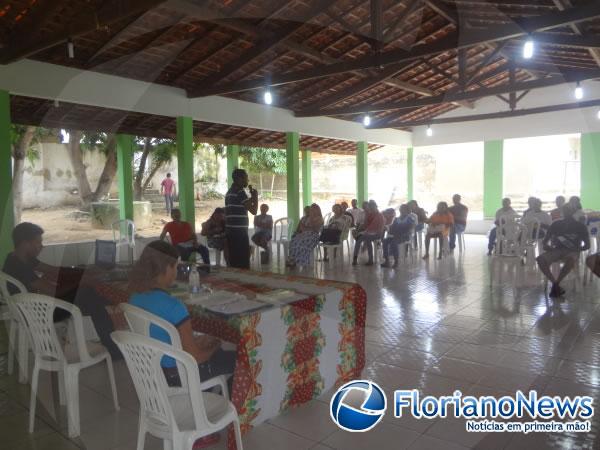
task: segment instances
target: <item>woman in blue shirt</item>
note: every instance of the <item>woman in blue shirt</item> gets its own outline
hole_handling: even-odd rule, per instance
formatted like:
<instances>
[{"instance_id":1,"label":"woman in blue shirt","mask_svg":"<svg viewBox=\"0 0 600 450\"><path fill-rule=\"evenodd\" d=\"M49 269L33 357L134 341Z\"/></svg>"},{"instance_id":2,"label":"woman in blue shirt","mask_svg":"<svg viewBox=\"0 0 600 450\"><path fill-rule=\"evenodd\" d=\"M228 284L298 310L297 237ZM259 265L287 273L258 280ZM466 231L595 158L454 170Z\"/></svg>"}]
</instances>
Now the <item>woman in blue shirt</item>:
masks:
<instances>
[{"instance_id":1,"label":"woman in blue shirt","mask_svg":"<svg viewBox=\"0 0 600 450\"><path fill-rule=\"evenodd\" d=\"M170 295L166 290L176 281L179 254L175 247L165 241L153 241L146 246L142 253L131 274L131 285L137 292L131 296L128 302L158 316L174 325L179 333L183 350L192 355L199 364L200 379L203 381L222 374L232 374L235 366L236 352L232 351L225 351L220 348L220 340L211 336L203 335L198 338L194 338L189 312L184 304L178 299ZM164 357L161 362L168 384L172 386L181 385L175 362L171 357ZM152 337L168 344L172 343L166 331L157 326L152 325L149 332Z\"/></svg>"}]
</instances>

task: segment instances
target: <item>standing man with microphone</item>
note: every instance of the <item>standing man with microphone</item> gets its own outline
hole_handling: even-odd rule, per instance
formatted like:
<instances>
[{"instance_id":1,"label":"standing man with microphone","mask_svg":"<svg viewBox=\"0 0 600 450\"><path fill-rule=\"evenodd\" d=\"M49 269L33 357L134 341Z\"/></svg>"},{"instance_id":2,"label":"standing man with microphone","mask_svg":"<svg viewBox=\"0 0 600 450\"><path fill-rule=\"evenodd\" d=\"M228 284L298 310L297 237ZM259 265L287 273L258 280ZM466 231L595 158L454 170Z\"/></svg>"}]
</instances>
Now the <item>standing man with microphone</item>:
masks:
<instances>
[{"instance_id":1,"label":"standing man with microphone","mask_svg":"<svg viewBox=\"0 0 600 450\"><path fill-rule=\"evenodd\" d=\"M228 250L229 266L239 268L246 269L250 269L250 245L248 233L249 222L248 211L253 215L257 215L258 203L258 193L253 187L248 185L248 175L244 169L235 169L232 173L233 184L228 191L225 198L226 230L226 239ZM249 188L250 198L244 190L247 186Z\"/></svg>"}]
</instances>

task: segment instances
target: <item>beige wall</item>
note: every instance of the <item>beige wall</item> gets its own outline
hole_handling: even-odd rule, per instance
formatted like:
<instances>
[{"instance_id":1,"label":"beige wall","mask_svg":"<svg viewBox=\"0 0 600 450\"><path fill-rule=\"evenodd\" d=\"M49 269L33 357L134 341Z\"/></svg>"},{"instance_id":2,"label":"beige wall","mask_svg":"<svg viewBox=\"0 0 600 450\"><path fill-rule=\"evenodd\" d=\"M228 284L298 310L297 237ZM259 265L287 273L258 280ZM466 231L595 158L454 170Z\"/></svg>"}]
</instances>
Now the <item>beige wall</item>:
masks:
<instances>
[{"instance_id":1,"label":"beige wall","mask_svg":"<svg viewBox=\"0 0 600 450\"><path fill-rule=\"evenodd\" d=\"M68 156L66 144L50 143L36 144L40 158L31 162L26 159L23 190L23 208L43 208L68 205L79 205L79 197L77 193L77 182L73 174L72 167ZM84 156L84 162L90 183L93 189L96 185L104 167L105 157L100 151L85 151ZM111 192L117 193L116 181L112 187Z\"/></svg>"}]
</instances>

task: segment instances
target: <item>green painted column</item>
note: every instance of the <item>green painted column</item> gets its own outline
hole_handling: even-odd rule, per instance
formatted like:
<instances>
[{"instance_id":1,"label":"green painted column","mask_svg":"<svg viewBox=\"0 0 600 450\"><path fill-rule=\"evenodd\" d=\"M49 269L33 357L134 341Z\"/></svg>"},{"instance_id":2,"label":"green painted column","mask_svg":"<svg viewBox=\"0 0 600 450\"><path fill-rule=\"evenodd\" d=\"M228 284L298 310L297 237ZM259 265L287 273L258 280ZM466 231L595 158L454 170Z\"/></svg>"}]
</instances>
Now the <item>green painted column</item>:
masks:
<instances>
[{"instance_id":1,"label":"green painted column","mask_svg":"<svg viewBox=\"0 0 600 450\"><path fill-rule=\"evenodd\" d=\"M10 97L9 92L0 89L0 263L3 263L7 254L12 251L13 247L12 238L12 230L14 226L14 209L12 193L12 169L11 150L10 127L11 123L10 114Z\"/></svg>"},{"instance_id":2,"label":"green painted column","mask_svg":"<svg viewBox=\"0 0 600 450\"><path fill-rule=\"evenodd\" d=\"M581 135L581 159L580 163L581 171L581 181L580 194L582 205L586 209L600 210L600 133L585 133Z\"/></svg>"},{"instance_id":3,"label":"green painted column","mask_svg":"<svg viewBox=\"0 0 600 450\"><path fill-rule=\"evenodd\" d=\"M195 230L195 209L194 186L194 169L193 146L193 121L191 117L177 117L177 147L178 169L178 183L179 205L183 220L191 224L193 230Z\"/></svg>"},{"instance_id":4,"label":"green painted column","mask_svg":"<svg viewBox=\"0 0 600 450\"><path fill-rule=\"evenodd\" d=\"M414 159L413 152L413 147L407 149L407 198L409 201L414 199L413 182L413 163Z\"/></svg>"},{"instance_id":5,"label":"green painted column","mask_svg":"<svg viewBox=\"0 0 600 450\"><path fill-rule=\"evenodd\" d=\"M494 218L496 212L501 206L501 202L503 194L503 140L496 140L494 141L488 141L484 142L484 185L483 200L484 218Z\"/></svg>"},{"instance_id":6,"label":"green painted column","mask_svg":"<svg viewBox=\"0 0 600 450\"><path fill-rule=\"evenodd\" d=\"M362 141L357 143L356 163L357 185L357 200L360 208L364 201L368 201L368 142Z\"/></svg>"},{"instance_id":7,"label":"green painted column","mask_svg":"<svg viewBox=\"0 0 600 450\"><path fill-rule=\"evenodd\" d=\"M302 150L302 187L303 207L308 206L312 204L312 173L311 154L311 150Z\"/></svg>"},{"instance_id":8,"label":"green painted column","mask_svg":"<svg viewBox=\"0 0 600 450\"><path fill-rule=\"evenodd\" d=\"M120 220L128 219L133 221L133 167L133 154L134 138L130 135L118 134L116 139L117 147L118 184L119 188L119 200Z\"/></svg>"},{"instance_id":9,"label":"green painted column","mask_svg":"<svg viewBox=\"0 0 600 450\"><path fill-rule=\"evenodd\" d=\"M300 214L300 194L299 177L300 173L299 160L299 132L286 132L286 154L287 176L287 213L289 219L293 220L294 224L295 228L299 222Z\"/></svg>"},{"instance_id":10,"label":"green painted column","mask_svg":"<svg viewBox=\"0 0 600 450\"><path fill-rule=\"evenodd\" d=\"M239 145L227 145L227 168L228 186L231 186L233 184L232 173L235 169L239 167Z\"/></svg>"}]
</instances>

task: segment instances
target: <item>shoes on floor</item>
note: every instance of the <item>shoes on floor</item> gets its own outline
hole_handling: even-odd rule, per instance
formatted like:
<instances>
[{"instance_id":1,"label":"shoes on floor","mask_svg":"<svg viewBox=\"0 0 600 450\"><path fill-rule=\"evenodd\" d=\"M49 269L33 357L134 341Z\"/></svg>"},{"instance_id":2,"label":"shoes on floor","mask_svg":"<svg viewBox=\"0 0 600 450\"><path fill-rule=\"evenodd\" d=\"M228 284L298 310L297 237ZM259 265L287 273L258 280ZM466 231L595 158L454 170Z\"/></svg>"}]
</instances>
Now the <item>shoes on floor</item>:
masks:
<instances>
[{"instance_id":1,"label":"shoes on floor","mask_svg":"<svg viewBox=\"0 0 600 450\"><path fill-rule=\"evenodd\" d=\"M564 295L566 291L558 285L557 284L553 284L549 294L549 297L555 298Z\"/></svg>"}]
</instances>

